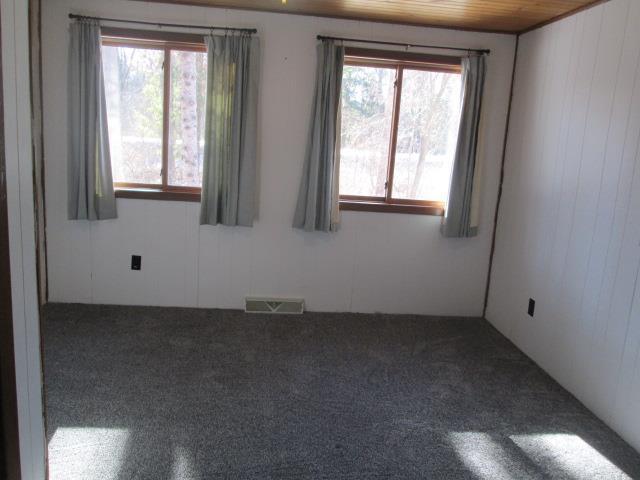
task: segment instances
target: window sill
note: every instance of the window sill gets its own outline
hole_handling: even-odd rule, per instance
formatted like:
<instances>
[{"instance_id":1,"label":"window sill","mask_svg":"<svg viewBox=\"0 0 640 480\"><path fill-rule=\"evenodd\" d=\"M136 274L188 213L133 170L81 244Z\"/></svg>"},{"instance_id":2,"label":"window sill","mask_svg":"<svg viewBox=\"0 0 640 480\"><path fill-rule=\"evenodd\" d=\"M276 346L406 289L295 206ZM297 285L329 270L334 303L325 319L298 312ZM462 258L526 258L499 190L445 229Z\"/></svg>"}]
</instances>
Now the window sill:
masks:
<instances>
[{"instance_id":1,"label":"window sill","mask_svg":"<svg viewBox=\"0 0 640 480\"><path fill-rule=\"evenodd\" d=\"M346 200L340 200L339 205L340 210L345 211L383 212L384 213L398 213L424 215L437 216L444 216L444 207L436 205L402 204L403 203L391 203L368 201Z\"/></svg>"},{"instance_id":2,"label":"window sill","mask_svg":"<svg viewBox=\"0 0 640 480\"><path fill-rule=\"evenodd\" d=\"M115 198L140 199L146 199L172 201L199 202L201 201L201 196L200 192L184 191L177 190L173 191L147 188L120 188L116 187L115 192Z\"/></svg>"}]
</instances>

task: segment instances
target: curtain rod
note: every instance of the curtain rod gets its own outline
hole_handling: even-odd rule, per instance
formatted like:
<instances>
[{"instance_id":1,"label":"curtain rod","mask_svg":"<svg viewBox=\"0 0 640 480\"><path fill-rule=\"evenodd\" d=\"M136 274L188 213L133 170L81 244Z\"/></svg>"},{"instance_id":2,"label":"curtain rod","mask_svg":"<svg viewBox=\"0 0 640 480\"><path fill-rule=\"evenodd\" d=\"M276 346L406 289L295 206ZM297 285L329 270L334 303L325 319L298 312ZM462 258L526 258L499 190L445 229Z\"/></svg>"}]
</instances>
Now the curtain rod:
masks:
<instances>
[{"instance_id":1,"label":"curtain rod","mask_svg":"<svg viewBox=\"0 0 640 480\"><path fill-rule=\"evenodd\" d=\"M366 40L350 38L336 37L318 35L317 40L335 40L361 43L365 43L383 45L390 45L407 47L422 48L436 49L460 51L473 52L483 54L490 54L490 49L476 49L453 47L446 46L426 45L405 43L384 41Z\"/></svg>"},{"instance_id":2,"label":"curtain rod","mask_svg":"<svg viewBox=\"0 0 640 480\"><path fill-rule=\"evenodd\" d=\"M161 27L184 28L189 28L211 30L222 30L243 32L252 34L257 33L257 29L228 27L210 26L187 25L181 24L176 24L153 22L110 18L96 17L74 14L70 13L68 18L75 19L88 19L102 21L150 25Z\"/></svg>"}]
</instances>

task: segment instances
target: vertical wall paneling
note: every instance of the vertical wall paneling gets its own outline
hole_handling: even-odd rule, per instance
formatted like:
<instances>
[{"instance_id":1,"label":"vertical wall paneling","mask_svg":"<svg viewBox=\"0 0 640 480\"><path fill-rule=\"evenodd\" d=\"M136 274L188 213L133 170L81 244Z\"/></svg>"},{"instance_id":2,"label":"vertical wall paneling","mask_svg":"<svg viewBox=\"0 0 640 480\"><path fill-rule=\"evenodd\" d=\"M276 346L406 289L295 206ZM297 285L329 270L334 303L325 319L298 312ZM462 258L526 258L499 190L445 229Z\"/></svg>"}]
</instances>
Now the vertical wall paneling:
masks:
<instances>
[{"instance_id":1,"label":"vertical wall paneling","mask_svg":"<svg viewBox=\"0 0 640 480\"><path fill-rule=\"evenodd\" d=\"M640 172L638 151L640 131L640 2L633 0L614 0L522 36L520 43L505 169L504 193L498 227L487 318L598 415L615 428L636 447L640 449L640 311L637 275L640 267ZM536 315L532 318L525 313L529 297L536 299Z\"/></svg>"},{"instance_id":2,"label":"vertical wall paneling","mask_svg":"<svg viewBox=\"0 0 640 480\"><path fill-rule=\"evenodd\" d=\"M453 31L258 12L159 4L150 9L144 2L85 0L50 0L42 2L44 135L49 293L50 301L242 308L244 295L275 295L304 297L310 310L406 313L477 316L482 312L510 87L515 40L514 36ZM66 220L66 50L69 11L91 15L188 24L206 24L257 27L262 45L259 117L259 217L253 228L198 226L199 204L127 199L118 199L119 219L90 223ZM294 230L291 225L304 156L315 72L315 49L317 33L415 43L449 44L489 49L483 153L486 162L483 181L480 236L472 239L443 239L439 233L440 217L360 212L344 212L340 231L336 234L310 233ZM142 254L142 271L131 271L129 267L131 254Z\"/></svg>"}]
</instances>

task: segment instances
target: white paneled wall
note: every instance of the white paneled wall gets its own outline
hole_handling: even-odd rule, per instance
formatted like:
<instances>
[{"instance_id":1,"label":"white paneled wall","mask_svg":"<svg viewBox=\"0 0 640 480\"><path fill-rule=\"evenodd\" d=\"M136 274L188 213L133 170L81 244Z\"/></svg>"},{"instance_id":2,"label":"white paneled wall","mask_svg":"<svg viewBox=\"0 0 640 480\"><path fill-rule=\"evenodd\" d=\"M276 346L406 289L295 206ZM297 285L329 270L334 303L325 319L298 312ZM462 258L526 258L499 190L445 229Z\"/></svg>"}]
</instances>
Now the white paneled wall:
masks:
<instances>
[{"instance_id":1,"label":"white paneled wall","mask_svg":"<svg viewBox=\"0 0 640 480\"><path fill-rule=\"evenodd\" d=\"M514 36L464 32L278 14L124 1L78 0L48 0L43 3L43 83L49 289L51 301L240 308L246 294L302 296L312 310L411 313L478 316L482 311L515 42ZM118 199L119 219L101 222L71 222L66 219L66 73L68 12L156 21L257 27L262 41L262 58L259 155L260 165L260 217L254 228L198 227L198 204ZM486 161L482 198L482 221L480 235L473 239L443 239L439 232L440 218L397 214L344 212L342 229L336 234L303 233L291 227L302 167L313 89L316 37L319 33L415 43L430 43L492 49L488 64L483 155ZM142 270L136 273L129 268L131 254L142 254Z\"/></svg>"},{"instance_id":2,"label":"white paneled wall","mask_svg":"<svg viewBox=\"0 0 640 480\"><path fill-rule=\"evenodd\" d=\"M504 191L498 224L497 242L487 318L582 401L640 450L640 290L638 279L640 260L640 51L640 0L614 0L520 37L512 115L506 157ZM537 300L534 319L526 314L528 298Z\"/></svg>"}]
</instances>

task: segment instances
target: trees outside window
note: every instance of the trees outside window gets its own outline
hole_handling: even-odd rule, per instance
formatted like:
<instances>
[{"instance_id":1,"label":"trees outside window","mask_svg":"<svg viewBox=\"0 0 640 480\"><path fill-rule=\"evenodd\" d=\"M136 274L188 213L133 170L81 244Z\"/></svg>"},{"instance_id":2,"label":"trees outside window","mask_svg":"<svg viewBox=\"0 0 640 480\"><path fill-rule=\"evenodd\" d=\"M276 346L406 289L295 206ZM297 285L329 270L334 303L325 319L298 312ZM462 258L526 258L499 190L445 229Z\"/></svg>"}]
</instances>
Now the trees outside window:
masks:
<instances>
[{"instance_id":1,"label":"trees outside window","mask_svg":"<svg viewBox=\"0 0 640 480\"><path fill-rule=\"evenodd\" d=\"M340 183L341 206L347 209L372 210L403 211L410 213L438 213L443 211L447 199L460 117L461 78L459 60L446 57L426 57L421 62L419 56L401 56L393 58L393 53L348 49L343 72L341 116Z\"/></svg>"},{"instance_id":2,"label":"trees outside window","mask_svg":"<svg viewBox=\"0 0 640 480\"><path fill-rule=\"evenodd\" d=\"M103 35L102 53L114 186L120 190L149 190L164 192L199 194L202 181L207 62L205 46L201 37L193 36L182 42L170 37L163 39L161 33L152 38L142 35L138 39L127 30L123 35Z\"/></svg>"}]
</instances>

